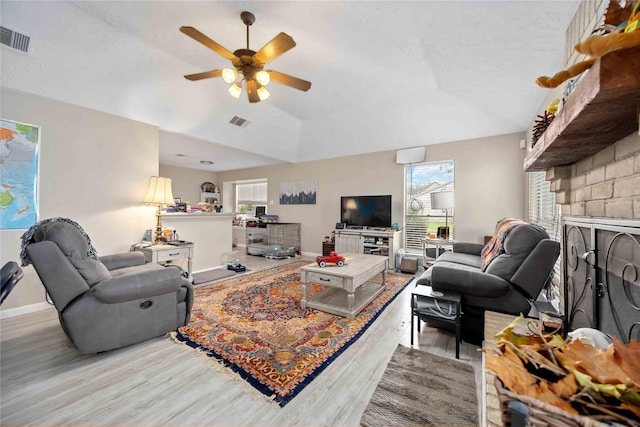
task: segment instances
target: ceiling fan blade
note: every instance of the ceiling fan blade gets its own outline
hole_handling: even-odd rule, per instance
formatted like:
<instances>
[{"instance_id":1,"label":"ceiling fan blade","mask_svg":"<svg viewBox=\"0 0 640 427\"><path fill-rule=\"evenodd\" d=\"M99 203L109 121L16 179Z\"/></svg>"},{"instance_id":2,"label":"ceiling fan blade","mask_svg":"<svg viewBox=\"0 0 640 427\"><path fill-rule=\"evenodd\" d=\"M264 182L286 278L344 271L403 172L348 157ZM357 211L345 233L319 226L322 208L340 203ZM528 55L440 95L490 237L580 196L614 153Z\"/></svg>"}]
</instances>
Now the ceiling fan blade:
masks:
<instances>
[{"instance_id":1,"label":"ceiling fan blade","mask_svg":"<svg viewBox=\"0 0 640 427\"><path fill-rule=\"evenodd\" d=\"M296 46L296 44L292 37L285 33L281 32L257 52L253 57L257 61L262 64L266 64Z\"/></svg>"},{"instance_id":2,"label":"ceiling fan blade","mask_svg":"<svg viewBox=\"0 0 640 427\"><path fill-rule=\"evenodd\" d=\"M180 31L209 48L220 55L230 60L237 58L234 54L199 31L193 27L187 26L180 27Z\"/></svg>"},{"instance_id":3,"label":"ceiling fan blade","mask_svg":"<svg viewBox=\"0 0 640 427\"><path fill-rule=\"evenodd\" d=\"M212 71L197 73L183 76L188 80L195 81L203 79L217 77L221 76L222 72L222 70L212 70Z\"/></svg>"},{"instance_id":4,"label":"ceiling fan blade","mask_svg":"<svg viewBox=\"0 0 640 427\"><path fill-rule=\"evenodd\" d=\"M257 92L257 83L253 80L245 80L249 102L252 103L260 102L260 99Z\"/></svg>"},{"instance_id":5,"label":"ceiling fan blade","mask_svg":"<svg viewBox=\"0 0 640 427\"><path fill-rule=\"evenodd\" d=\"M311 82L294 77L286 74L271 70L266 70L269 74L272 81L292 87L298 89L302 91L308 91L311 86Z\"/></svg>"}]
</instances>

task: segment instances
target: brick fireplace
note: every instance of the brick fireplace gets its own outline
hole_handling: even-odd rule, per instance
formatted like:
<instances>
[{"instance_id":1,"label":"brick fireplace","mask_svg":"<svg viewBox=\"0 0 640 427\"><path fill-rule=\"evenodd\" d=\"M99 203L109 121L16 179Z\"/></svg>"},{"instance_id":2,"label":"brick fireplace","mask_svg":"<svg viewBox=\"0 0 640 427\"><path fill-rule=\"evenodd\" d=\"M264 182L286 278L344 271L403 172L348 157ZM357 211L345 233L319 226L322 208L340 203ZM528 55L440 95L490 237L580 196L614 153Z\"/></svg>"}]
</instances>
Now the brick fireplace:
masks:
<instances>
[{"instance_id":1,"label":"brick fireplace","mask_svg":"<svg viewBox=\"0 0 640 427\"><path fill-rule=\"evenodd\" d=\"M561 210L563 227L562 246L562 282L560 286L561 311L569 318L569 328L588 326L601 329L610 334L640 340L640 71L640 46L611 52L599 58L589 70L581 74L573 84L573 91L563 97L562 90L550 91L545 106L554 98L563 98L562 107L534 146L528 141L531 148L524 161L525 171L544 171ZM565 68L585 59L574 50L574 44L584 40L603 24L605 12L610 5L608 0L582 0L566 33Z\"/></svg>"},{"instance_id":2,"label":"brick fireplace","mask_svg":"<svg viewBox=\"0 0 640 427\"><path fill-rule=\"evenodd\" d=\"M621 51L597 61L597 66L585 73L561 110L525 159L525 171L544 171L561 210L563 226L561 262L560 308L567 318L567 328L592 327L625 340L640 340L640 75L640 46L625 52ZM605 0L582 0L573 20L567 29L565 62L566 68L585 58L575 53L573 46L587 37L600 25L609 2ZM487 391L485 421L488 426L502 426L498 403L492 386ZM493 331L503 326L499 319L487 318L485 322ZM554 99L562 96L560 91L550 93L541 110ZM488 370L486 384L492 384L493 378ZM491 336L486 334L486 343L490 343ZM529 148L531 144L529 131L527 136Z\"/></svg>"},{"instance_id":3,"label":"brick fireplace","mask_svg":"<svg viewBox=\"0 0 640 427\"><path fill-rule=\"evenodd\" d=\"M568 330L583 327L597 328L608 334L620 337L623 341L640 340L640 136L635 132L595 154L568 166L553 167L547 171L546 176L556 197L556 202L561 205L563 221L561 299L564 303L563 312L568 318Z\"/></svg>"},{"instance_id":4,"label":"brick fireplace","mask_svg":"<svg viewBox=\"0 0 640 427\"><path fill-rule=\"evenodd\" d=\"M547 171L546 178L550 183L551 191L556 194L556 201L561 207L563 216L582 217L597 217L614 219L640 219L640 135L634 133L620 140L597 153L569 166L561 166L553 167Z\"/></svg>"}]
</instances>

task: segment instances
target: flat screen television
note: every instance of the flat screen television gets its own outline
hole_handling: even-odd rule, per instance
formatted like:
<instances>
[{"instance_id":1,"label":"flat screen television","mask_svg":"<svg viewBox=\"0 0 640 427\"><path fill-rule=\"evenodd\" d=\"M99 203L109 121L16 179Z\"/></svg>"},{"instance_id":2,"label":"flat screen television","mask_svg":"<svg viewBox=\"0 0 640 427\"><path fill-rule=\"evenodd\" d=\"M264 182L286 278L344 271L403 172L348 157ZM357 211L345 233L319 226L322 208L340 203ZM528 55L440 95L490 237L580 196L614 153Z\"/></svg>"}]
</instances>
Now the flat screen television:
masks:
<instances>
[{"instance_id":1,"label":"flat screen television","mask_svg":"<svg viewBox=\"0 0 640 427\"><path fill-rule=\"evenodd\" d=\"M341 212L340 216L341 222L350 226L363 227L361 226L386 228L392 226L391 213L391 195L376 195L374 196L345 196L341 197Z\"/></svg>"}]
</instances>

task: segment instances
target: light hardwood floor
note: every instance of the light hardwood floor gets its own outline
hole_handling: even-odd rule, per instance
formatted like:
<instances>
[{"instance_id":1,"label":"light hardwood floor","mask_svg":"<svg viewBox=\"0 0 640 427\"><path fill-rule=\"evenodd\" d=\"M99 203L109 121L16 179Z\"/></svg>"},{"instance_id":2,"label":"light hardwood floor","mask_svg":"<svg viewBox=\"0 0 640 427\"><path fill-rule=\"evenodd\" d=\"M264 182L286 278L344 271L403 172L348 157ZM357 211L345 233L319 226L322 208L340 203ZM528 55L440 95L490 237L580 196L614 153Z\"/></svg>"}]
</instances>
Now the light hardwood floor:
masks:
<instances>
[{"instance_id":1,"label":"light hardwood floor","mask_svg":"<svg viewBox=\"0 0 640 427\"><path fill-rule=\"evenodd\" d=\"M1 426L24 425L115 425L138 426L274 426L327 425L356 426L397 344L410 346L410 284L379 317L369 329L283 409L256 395L247 383L212 367L211 361L195 356L187 349L165 336L124 348L94 355L79 355L64 334L58 322L56 310L52 309L2 320L0 343L0 422ZM452 333L424 326L415 347L439 355L455 358L455 339ZM475 366L479 406L481 401L481 356L476 347L462 342L460 359ZM243 256L240 261L253 271L292 261Z\"/></svg>"}]
</instances>

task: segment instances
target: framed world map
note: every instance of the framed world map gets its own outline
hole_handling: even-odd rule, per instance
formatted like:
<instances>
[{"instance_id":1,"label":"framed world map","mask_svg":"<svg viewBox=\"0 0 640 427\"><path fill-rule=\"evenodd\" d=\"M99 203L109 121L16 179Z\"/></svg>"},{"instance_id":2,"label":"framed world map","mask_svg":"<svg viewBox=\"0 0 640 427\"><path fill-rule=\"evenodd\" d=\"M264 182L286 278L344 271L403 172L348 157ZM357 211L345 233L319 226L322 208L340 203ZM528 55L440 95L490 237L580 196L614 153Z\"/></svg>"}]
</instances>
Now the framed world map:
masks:
<instances>
[{"instance_id":1,"label":"framed world map","mask_svg":"<svg viewBox=\"0 0 640 427\"><path fill-rule=\"evenodd\" d=\"M40 127L4 119L0 119L0 229L27 229L37 221L37 198L38 160Z\"/></svg>"}]
</instances>

